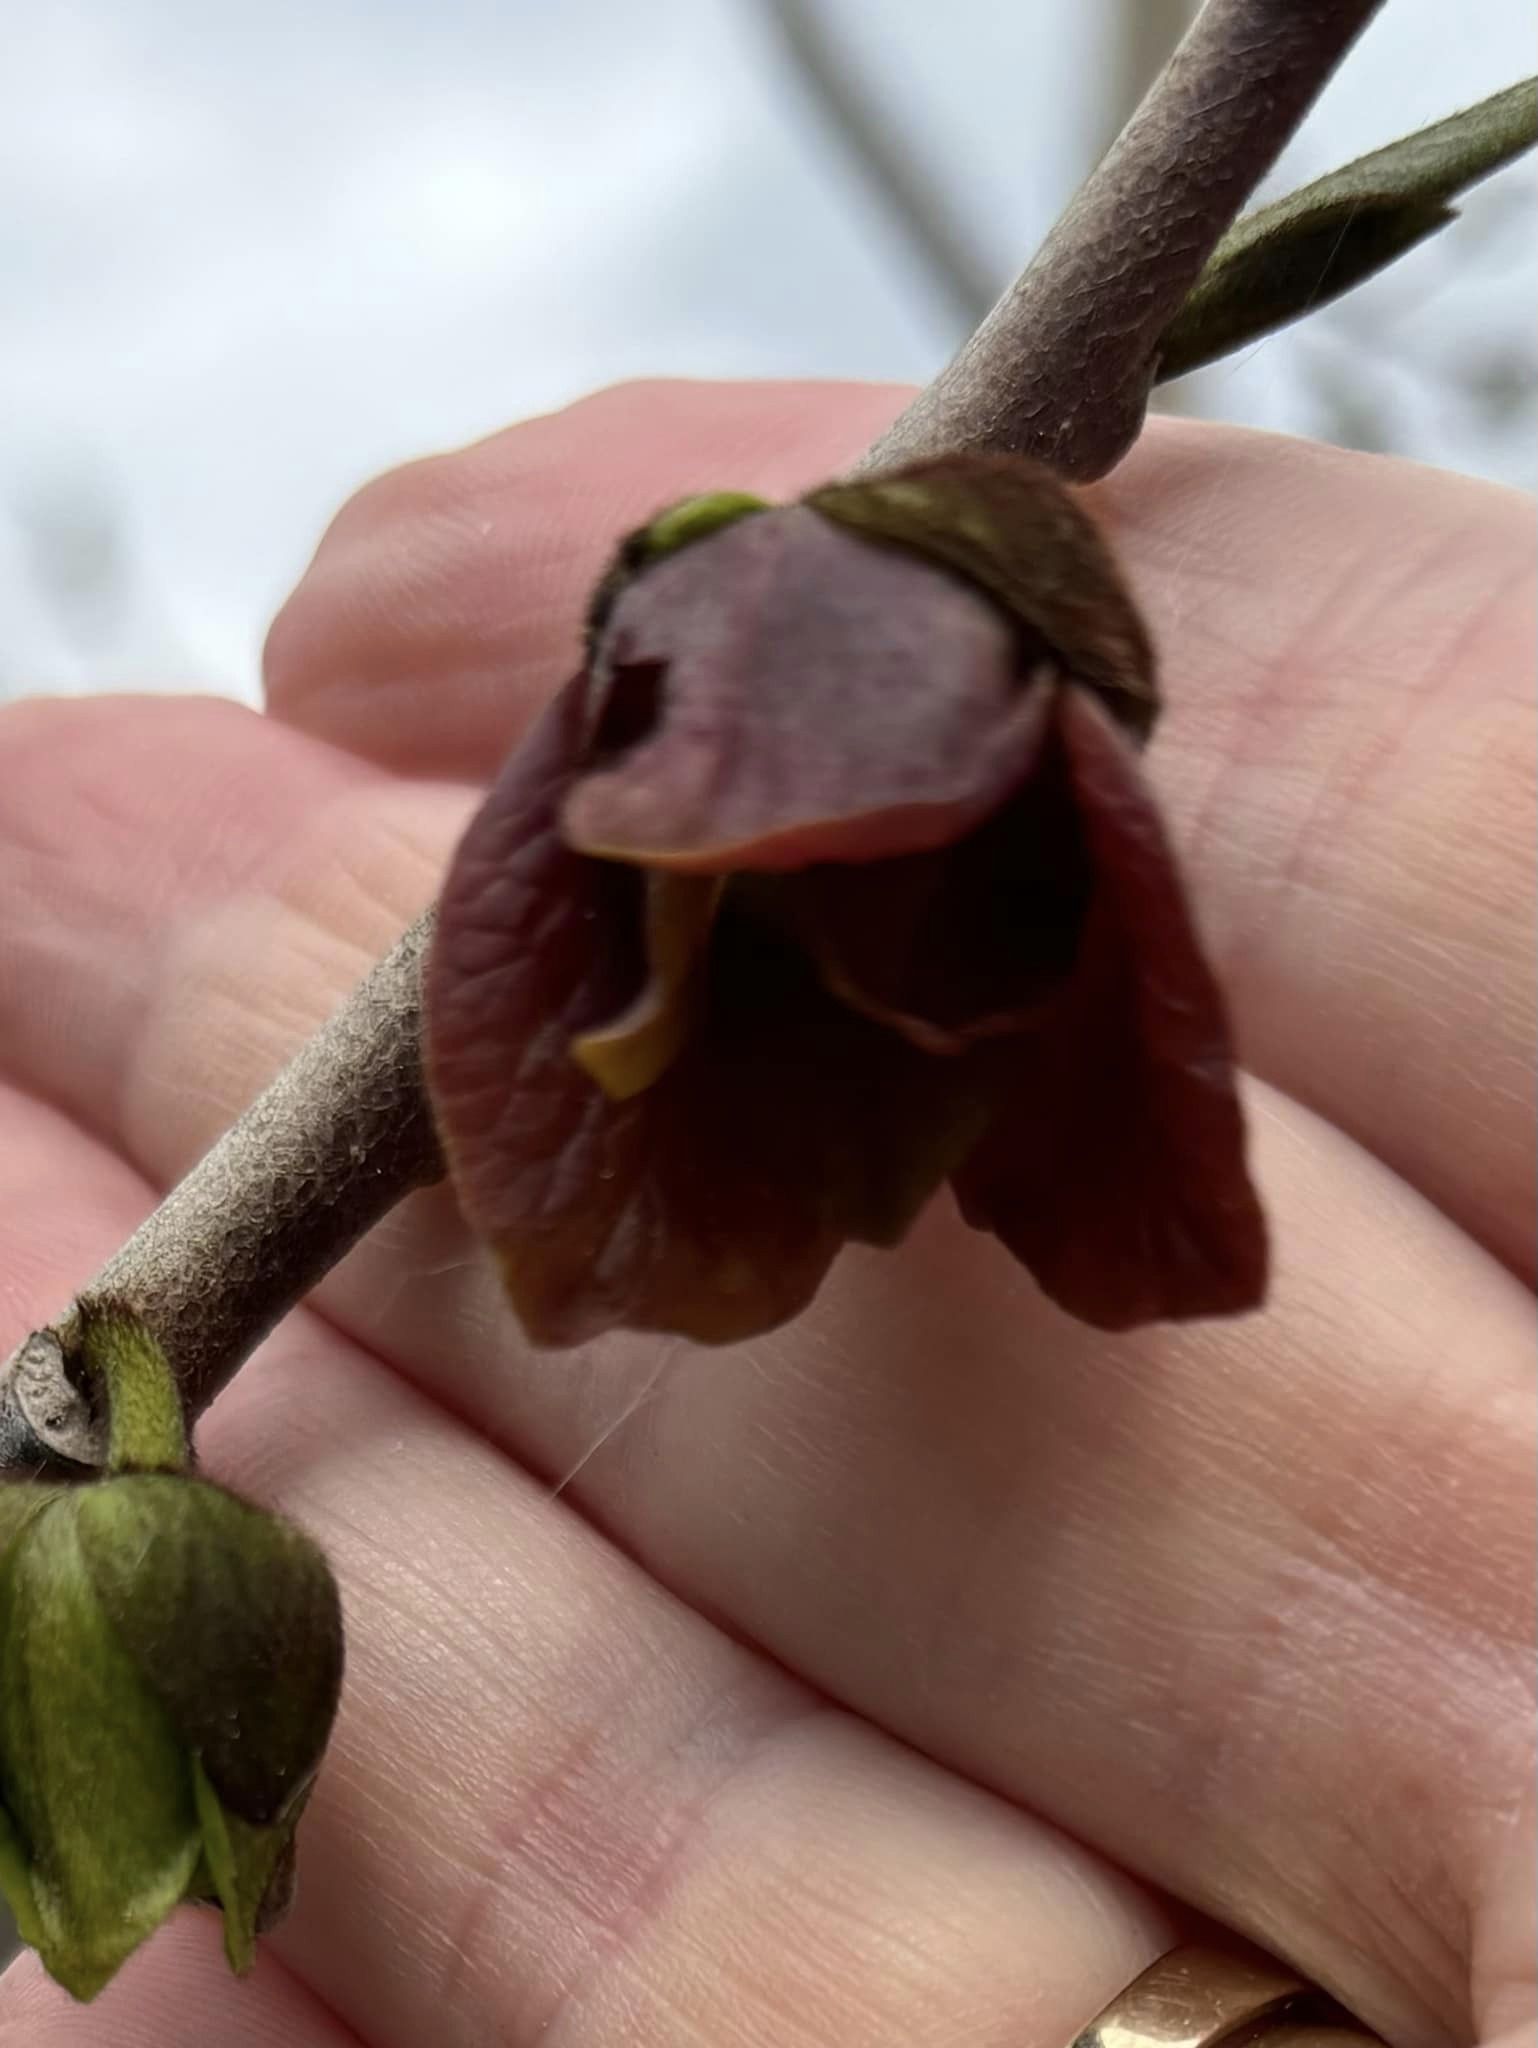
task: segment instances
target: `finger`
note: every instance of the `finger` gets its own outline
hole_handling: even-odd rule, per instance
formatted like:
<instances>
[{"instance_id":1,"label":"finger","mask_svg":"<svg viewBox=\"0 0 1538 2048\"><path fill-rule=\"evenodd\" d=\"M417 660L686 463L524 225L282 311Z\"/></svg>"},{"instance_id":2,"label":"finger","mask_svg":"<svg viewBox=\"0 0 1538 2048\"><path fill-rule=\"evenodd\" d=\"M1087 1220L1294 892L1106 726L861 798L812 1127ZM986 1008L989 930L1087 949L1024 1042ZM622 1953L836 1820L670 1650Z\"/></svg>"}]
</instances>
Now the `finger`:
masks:
<instances>
[{"instance_id":1,"label":"finger","mask_svg":"<svg viewBox=\"0 0 1538 2048\"><path fill-rule=\"evenodd\" d=\"M984 1244L936 1223L905 1262L851 1258L808 1322L737 1359L675 1357L637 1415L576 1477L578 1494L672 1581L908 1735L1052 1810L1352 1988L1360 1971L1385 2008L1441 2017L1460 1995L1462 1921L1479 1889L1492 1787L1510 1780L1512 1653L1526 1620L1528 1304L1513 1282L1406 1189L1314 1117L1275 1105L1266 1185L1282 1253L1277 1305L1263 1321L1103 1343L1065 1326ZM579 1464L641 1389L658 1356L622 1346L521 1371L504 1314L437 1199L403 1218L327 1283L329 1309L553 1475ZM249 1010L271 1000L251 971L297 954L280 906L258 931L244 914L226 951L216 915L199 929L195 979L145 1039L132 1125L139 1146L196 1150L222 1114L199 1084L238 1085ZM406 834L393 830L358 899L378 907ZM298 847L296 873L325 872L311 845ZM301 976L284 1002L318 1000Z\"/></svg>"},{"instance_id":2,"label":"finger","mask_svg":"<svg viewBox=\"0 0 1538 2048\"><path fill-rule=\"evenodd\" d=\"M116 1980L88 2008L78 2005L47 1977L32 1955L23 1955L0 1980L0 2041L7 2048L176 2048L362 2048L358 2036L314 1997L277 1959L270 1946L262 1948L250 1979L232 1978L223 1953L217 1919L210 1913L188 1910L130 1960Z\"/></svg>"},{"instance_id":3,"label":"finger","mask_svg":"<svg viewBox=\"0 0 1538 2048\"><path fill-rule=\"evenodd\" d=\"M1172 808L1208 938L1233 998L1245 1064L1360 1139L1523 1274L1533 1274L1534 1212L1531 935L1538 896L1533 869L1535 710L1528 674L1535 627L1532 505L1523 497L1469 479L1282 438L1185 426L1152 436L1097 494L1134 569L1162 654L1170 711L1154 745L1154 773Z\"/></svg>"},{"instance_id":4,"label":"finger","mask_svg":"<svg viewBox=\"0 0 1538 2048\"><path fill-rule=\"evenodd\" d=\"M659 381L624 385L446 456L428 458L367 484L334 520L298 590L273 623L264 655L266 702L285 719L404 773L484 779L544 698L576 663L582 621L593 582L618 538L672 501L701 490L741 487L786 496L808 487L856 455L890 422L908 395L900 388L852 384L714 384Z\"/></svg>"},{"instance_id":5,"label":"finger","mask_svg":"<svg viewBox=\"0 0 1538 2048\"><path fill-rule=\"evenodd\" d=\"M1264 435L1159 422L1094 500L1126 558L1161 651L1168 708L1154 751L1208 932L1232 995L1246 1062L1375 1150L1526 1276L1533 1272L1535 1179L1531 1149L1533 990L1526 966L1533 915L1532 515L1526 500L1479 483ZM892 391L848 386L629 386L369 486L343 513L274 629L268 659L269 699L288 719L412 771L486 780L531 710L577 663L585 597L618 533L662 500L713 483L784 492L840 467L897 401Z\"/></svg>"},{"instance_id":6,"label":"finger","mask_svg":"<svg viewBox=\"0 0 1538 2048\"><path fill-rule=\"evenodd\" d=\"M1538 1789L1531 1770L1511 1813L1505 1849L1491 1874L1488 1909L1481 1915L1481 1932L1475 1946L1475 2010L1480 2018L1481 2038L1490 2037L1491 2048L1498 2048L1497 2035L1506 2048L1517 2048L1518 2037L1529 2042L1538 2023L1538 1975L1534 1966L1532 1931L1538 1920L1538 1862L1533 1853Z\"/></svg>"},{"instance_id":7,"label":"finger","mask_svg":"<svg viewBox=\"0 0 1538 2048\"><path fill-rule=\"evenodd\" d=\"M1066 2038L1171 1939L1170 1922L1126 1880L1056 1833L850 1719L677 1603L540 1484L311 1318L300 1315L255 1359L207 1418L199 1441L209 1472L290 1513L325 1545L341 1585L350 1648L342 1713L303 1825L297 1910L271 1942L276 1957L372 2048L419 2048L555 2035L579 2048L645 2048L659 2040L769 2040L815 2044L947 2044L959 2036ZM18 1214L86 1213L105 1241L121 1227L123 1171L57 1117L13 1098L0 1101L0 1247Z\"/></svg>"},{"instance_id":8,"label":"finger","mask_svg":"<svg viewBox=\"0 0 1538 2048\"><path fill-rule=\"evenodd\" d=\"M254 943L260 929L276 950L249 958L253 987L204 988L199 1001L239 1004L248 1018L204 1019L226 1051L185 1070L177 1090L181 1116L209 1128L258 1067L269 1078L304 1034L367 969L434 894L446 850L468 813L470 798L453 789L418 788L410 807L385 817L380 772L224 700L147 698L20 703L0 711L0 755L8 771L0 817L0 1070L134 1156L135 1046L163 1013L197 1037L203 1028L184 1010L187 965L203 956L203 939L243 924Z\"/></svg>"},{"instance_id":9,"label":"finger","mask_svg":"<svg viewBox=\"0 0 1538 2048\"><path fill-rule=\"evenodd\" d=\"M401 1243L327 1286L330 1310L423 1358L430 1316L481 1334L480 1354L451 1387L669 1583L917 1745L1033 1805L1320 1976L1396 2038L1469 2038L1471 1939L1483 1947L1503 1895L1509 1805L1530 1769L1532 1466L1531 1307L1516 1284L1407 1190L1306 1114L1274 1102L1260 1110L1262 1182L1281 1248L1276 1304L1262 1320L1109 1342L1066 1326L982 1243L939 1218L901 1262L852 1255L803 1324L734 1356L609 1346L529 1366L461 1266L372 1309Z\"/></svg>"}]
</instances>

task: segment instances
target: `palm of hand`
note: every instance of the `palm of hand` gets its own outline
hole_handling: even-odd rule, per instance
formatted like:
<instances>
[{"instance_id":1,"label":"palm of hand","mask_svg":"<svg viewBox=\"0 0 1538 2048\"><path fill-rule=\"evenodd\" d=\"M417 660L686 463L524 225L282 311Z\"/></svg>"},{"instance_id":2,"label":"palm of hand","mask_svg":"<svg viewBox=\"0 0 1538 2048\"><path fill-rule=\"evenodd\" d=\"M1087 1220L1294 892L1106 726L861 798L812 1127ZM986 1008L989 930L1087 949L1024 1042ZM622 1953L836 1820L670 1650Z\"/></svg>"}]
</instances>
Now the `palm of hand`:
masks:
<instances>
[{"instance_id":1,"label":"palm of hand","mask_svg":"<svg viewBox=\"0 0 1538 2048\"><path fill-rule=\"evenodd\" d=\"M281 1329L211 1414L200 1439L211 1470L291 1511L328 1545L349 1609L349 1695L302 1838L300 1904L245 1986L225 1977L212 1915L185 1914L84 2014L23 1961L0 1988L0 2041L474 2048L493 2043L1058 2043L1170 1942L1191 1906L1270 1944L1406 2044L1511 2037L1531 2019L1530 1760L1531 1295L1529 525L1519 501L1478 485L1256 437L1174 429L1155 433L1100 498L1161 643L1170 711L1154 754L1251 1068L1254 1147L1278 1242L1276 1299L1264 1318L1107 1340L1056 1316L994 1247L937 1212L899 1258L852 1254L803 1323L726 1357L631 1339L530 1359L441 1191L409 1202ZM569 658L582 596L612 534L683 491L727 484L784 492L838 466L895 408L886 391L662 387L619 393L375 485L344 513L272 639L270 720L204 700L34 704L4 714L0 836L0 1261L9 1337L52 1312L431 895L474 792Z\"/></svg>"}]
</instances>

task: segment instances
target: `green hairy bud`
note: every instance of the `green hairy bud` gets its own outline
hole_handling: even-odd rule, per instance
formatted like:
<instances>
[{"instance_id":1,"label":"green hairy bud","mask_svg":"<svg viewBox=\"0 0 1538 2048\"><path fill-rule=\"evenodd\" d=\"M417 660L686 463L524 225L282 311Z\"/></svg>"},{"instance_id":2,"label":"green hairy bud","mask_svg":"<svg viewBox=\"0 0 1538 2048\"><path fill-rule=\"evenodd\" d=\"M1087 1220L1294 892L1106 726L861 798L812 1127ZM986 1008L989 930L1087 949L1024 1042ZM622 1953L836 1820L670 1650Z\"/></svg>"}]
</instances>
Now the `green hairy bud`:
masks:
<instances>
[{"instance_id":1,"label":"green hairy bud","mask_svg":"<svg viewBox=\"0 0 1538 2048\"><path fill-rule=\"evenodd\" d=\"M108 1473L78 1486L0 1486L0 1891L50 1974L78 1999L90 1999L182 1901L216 1902L223 1912L226 1954L237 1972L250 1967L257 1935L287 1906L296 1826L329 1736L341 1685L342 1639L338 1595L324 1556L299 1530L187 1471L185 1433L174 1384L154 1340L132 1318L96 1311L84 1348L108 1406Z\"/></svg>"}]
</instances>

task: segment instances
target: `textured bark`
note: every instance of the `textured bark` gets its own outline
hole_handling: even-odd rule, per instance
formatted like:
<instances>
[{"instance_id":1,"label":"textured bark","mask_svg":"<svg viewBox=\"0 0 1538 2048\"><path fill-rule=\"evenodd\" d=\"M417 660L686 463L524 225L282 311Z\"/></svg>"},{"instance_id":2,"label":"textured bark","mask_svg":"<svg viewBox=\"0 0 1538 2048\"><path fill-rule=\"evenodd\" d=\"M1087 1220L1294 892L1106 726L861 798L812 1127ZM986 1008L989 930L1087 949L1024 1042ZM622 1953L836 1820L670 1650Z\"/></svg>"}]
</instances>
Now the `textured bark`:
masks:
<instances>
[{"instance_id":1,"label":"textured bark","mask_svg":"<svg viewBox=\"0 0 1538 2048\"><path fill-rule=\"evenodd\" d=\"M1158 341L1198 279L1210 254L1382 0L1209 0L1144 102L1027 267L961 351L864 458L861 469L881 468L947 452L993 451L1030 454L1069 478L1086 482L1107 472L1131 446L1140 429L1158 368Z\"/></svg>"},{"instance_id":2,"label":"textured bark","mask_svg":"<svg viewBox=\"0 0 1538 2048\"><path fill-rule=\"evenodd\" d=\"M59 1459L94 1467L104 1452L101 1423L77 1363L80 1303L111 1300L135 1311L150 1325L172 1365L190 1415L200 1413L265 1334L386 1211L412 1189L438 1179L443 1170L422 1079L420 1056L421 970L434 921L425 915L102 1269L58 1322L31 1337L9 1365L0 1394L0 1469L19 1469Z\"/></svg>"}]
</instances>

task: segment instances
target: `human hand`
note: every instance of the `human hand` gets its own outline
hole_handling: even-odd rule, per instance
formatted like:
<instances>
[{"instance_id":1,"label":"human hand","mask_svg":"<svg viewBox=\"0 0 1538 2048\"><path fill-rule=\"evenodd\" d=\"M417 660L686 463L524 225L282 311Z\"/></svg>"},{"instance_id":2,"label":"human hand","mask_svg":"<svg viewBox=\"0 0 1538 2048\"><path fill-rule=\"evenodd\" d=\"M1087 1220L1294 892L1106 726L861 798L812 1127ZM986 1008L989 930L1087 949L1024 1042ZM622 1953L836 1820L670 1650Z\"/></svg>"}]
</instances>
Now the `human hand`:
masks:
<instances>
[{"instance_id":1,"label":"human hand","mask_svg":"<svg viewBox=\"0 0 1538 2048\"><path fill-rule=\"evenodd\" d=\"M1202 1912L1265 1942L1401 2044L1518 2043L1532 2021L1531 519L1521 499L1449 476L1234 431L1163 426L1094 497L1155 629L1169 708L1150 756L1235 1013L1278 1272L1264 1316L1107 1339L1056 1314L1002 1252L938 1206L898 1256L851 1252L800 1323L726 1355L632 1337L531 1357L442 1190L409 1201L262 1347L199 1432L208 1468L304 1523L334 1559L349 1619L344 1710L301 1834L299 1903L244 1985L225 1975L214 1915L187 1911L83 2011L23 1959L0 1985L0 2046L481 2048L539 2038L581 2048L972 2043L1055 2048ZM431 897L480 786L573 659L581 602L615 535L676 495L719 485L783 494L836 470L897 410L898 393L856 387L662 387L628 388L374 483L342 513L269 645L270 717L189 699L22 704L0 715L0 1288L9 1339L51 1314Z\"/></svg>"}]
</instances>

